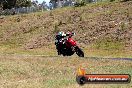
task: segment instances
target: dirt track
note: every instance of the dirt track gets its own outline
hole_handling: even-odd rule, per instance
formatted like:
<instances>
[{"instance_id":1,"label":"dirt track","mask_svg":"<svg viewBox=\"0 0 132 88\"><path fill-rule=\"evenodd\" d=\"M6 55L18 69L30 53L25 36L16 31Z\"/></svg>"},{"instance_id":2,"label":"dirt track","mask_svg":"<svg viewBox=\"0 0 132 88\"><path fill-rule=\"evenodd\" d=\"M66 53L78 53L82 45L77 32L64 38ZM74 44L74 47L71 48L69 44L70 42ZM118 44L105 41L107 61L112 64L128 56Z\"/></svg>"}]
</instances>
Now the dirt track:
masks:
<instances>
[{"instance_id":1,"label":"dirt track","mask_svg":"<svg viewBox=\"0 0 132 88\"><path fill-rule=\"evenodd\" d=\"M102 59L107 60L105 59L110 60L121 60L132 61L132 58L109 58L95 57L91 57L85 56L85 57L71 56L65 56L65 57L61 55L61 56L56 55L56 56L40 55L33 55L19 54L0 54L1 57L19 57L17 58L22 57L28 57L26 58L31 57L33 58L34 57L49 58L61 58L59 59L68 58L74 58L87 59L93 59L97 60Z\"/></svg>"}]
</instances>

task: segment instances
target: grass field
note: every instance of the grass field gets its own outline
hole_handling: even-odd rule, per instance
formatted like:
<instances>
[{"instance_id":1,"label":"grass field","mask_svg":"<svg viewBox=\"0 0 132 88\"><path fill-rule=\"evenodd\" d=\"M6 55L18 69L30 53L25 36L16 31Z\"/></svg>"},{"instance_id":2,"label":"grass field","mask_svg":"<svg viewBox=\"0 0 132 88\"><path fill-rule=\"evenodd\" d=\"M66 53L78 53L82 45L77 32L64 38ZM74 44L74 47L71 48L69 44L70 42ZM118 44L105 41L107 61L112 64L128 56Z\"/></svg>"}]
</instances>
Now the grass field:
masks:
<instances>
[{"instance_id":1,"label":"grass field","mask_svg":"<svg viewBox=\"0 0 132 88\"><path fill-rule=\"evenodd\" d=\"M0 88L132 88L132 83L126 84L89 84L81 86L76 83L76 73L77 69L81 66L90 74L128 74L132 75L132 0L127 2L110 2L92 3L82 7L68 7L56 9L51 11L39 12L27 14L20 14L12 16L1 16L0 19ZM72 37L77 41L79 47L80 46L83 50L86 56L84 58L80 58L76 55L69 57L57 56L57 55L54 43L54 35L59 31L72 31L76 33L76 37ZM121 59L125 57L127 59Z\"/></svg>"},{"instance_id":2,"label":"grass field","mask_svg":"<svg viewBox=\"0 0 132 88\"><path fill-rule=\"evenodd\" d=\"M132 75L132 61L122 60L117 60L98 58L79 58L75 56L69 57L45 57L25 56L18 56L14 55L10 56L11 55L7 56L1 56L0 59L0 88L80 88L80 86L76 82L76 75L77 69L81 66L86 69L86 72L90 74L128 74ZM132 87L132 83L128 84L87 84L83 86L81 86L82 88L130 88Z\"/></svg>"}]
</instances>

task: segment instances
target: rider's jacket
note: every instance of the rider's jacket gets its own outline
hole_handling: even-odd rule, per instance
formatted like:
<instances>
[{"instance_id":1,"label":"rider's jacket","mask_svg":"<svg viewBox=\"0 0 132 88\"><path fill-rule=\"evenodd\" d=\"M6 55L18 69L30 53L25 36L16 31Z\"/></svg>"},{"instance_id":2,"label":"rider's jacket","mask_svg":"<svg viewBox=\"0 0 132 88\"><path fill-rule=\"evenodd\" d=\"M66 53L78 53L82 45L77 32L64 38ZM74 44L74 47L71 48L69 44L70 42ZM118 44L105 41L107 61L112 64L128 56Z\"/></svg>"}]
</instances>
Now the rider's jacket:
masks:
<instances>
[{"instance_id":1,"label":"rider's jacket","mask_svg":"<svg viewBox=\"0 0 132 88\"><path fill-rule=\"evenodd\" d=\"M63 43L65 41L66 37L64 36L56 35L55 40L55 45L59 44L61 41Z\"/></svg>"},{"instance_id":2,"label":"rider's jacket","mask_svg":"<svg viewBox=\"0 0 132 88\"><path fill-rule=\"evenodd\" d=\"M63 45L68 38L69 37L73 36L75 34L71 33L72 34L67 33L66 35L65 33L65 36L56 35L55 40L55 45L58 45L59 43L63 43Z\"/></svg>"}]
</instances>

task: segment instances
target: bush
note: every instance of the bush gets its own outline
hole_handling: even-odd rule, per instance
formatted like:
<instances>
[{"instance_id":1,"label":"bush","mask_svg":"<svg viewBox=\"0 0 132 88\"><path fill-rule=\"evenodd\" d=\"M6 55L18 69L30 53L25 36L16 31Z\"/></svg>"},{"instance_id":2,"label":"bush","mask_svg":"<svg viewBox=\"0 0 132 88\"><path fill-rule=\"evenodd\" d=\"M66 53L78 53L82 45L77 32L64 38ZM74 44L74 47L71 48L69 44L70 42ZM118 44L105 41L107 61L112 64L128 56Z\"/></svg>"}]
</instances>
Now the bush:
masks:
<instances>
[{"instance_id":1,"label":"bush","mask_svg":"<svg viewBox=\"0 0 132 88\"><path fill-rule=\"evenodd\" d=\"M110 0L110 2L116 1L114 0Z\"/></svg>"},{"instance_id":2,"label":"bush","mask_svg":"<svg viewBox=\"0 0 132 88\"><path fill-rule=\"evenodd\" d=\"M54 29L53 33L55 33L59 32L58 25L56 24L54 25Z\"/></svg>"},{"instance_id":3,"label":"bush","mask_svg":"<svg viewBox=\"0 0 132 88\"><path fill-rule=\"evenodd\" d=\"M77 2L73 5L76 7L86 6L85 5L87 4L83 1L80 3Z\"/></svg>"}]
</instances>

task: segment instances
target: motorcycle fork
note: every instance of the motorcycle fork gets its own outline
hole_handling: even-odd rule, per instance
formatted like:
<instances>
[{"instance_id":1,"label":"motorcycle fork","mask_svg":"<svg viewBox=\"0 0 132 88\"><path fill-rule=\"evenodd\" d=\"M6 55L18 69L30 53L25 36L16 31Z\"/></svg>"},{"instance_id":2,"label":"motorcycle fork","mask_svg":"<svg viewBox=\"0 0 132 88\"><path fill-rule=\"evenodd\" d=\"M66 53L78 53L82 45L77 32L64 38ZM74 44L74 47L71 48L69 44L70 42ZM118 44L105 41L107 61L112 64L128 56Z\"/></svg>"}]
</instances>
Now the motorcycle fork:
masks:
<instances>
[{"instance_id":1,"label":"motorcycle fork","mask_svg":"<svg viewBox=\"0 0 132 88\"><path fill-rule=\"evenodd\" d=\"M71 48L74 53L76 51L76 47L74 46L71 47Z\"/></svg>"}]
</instances>

